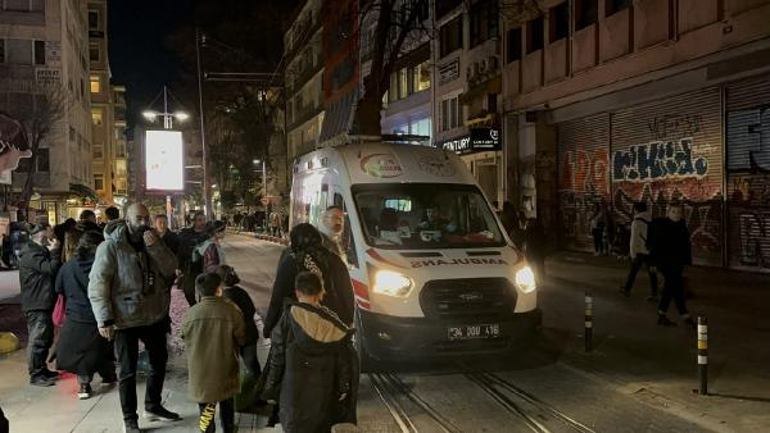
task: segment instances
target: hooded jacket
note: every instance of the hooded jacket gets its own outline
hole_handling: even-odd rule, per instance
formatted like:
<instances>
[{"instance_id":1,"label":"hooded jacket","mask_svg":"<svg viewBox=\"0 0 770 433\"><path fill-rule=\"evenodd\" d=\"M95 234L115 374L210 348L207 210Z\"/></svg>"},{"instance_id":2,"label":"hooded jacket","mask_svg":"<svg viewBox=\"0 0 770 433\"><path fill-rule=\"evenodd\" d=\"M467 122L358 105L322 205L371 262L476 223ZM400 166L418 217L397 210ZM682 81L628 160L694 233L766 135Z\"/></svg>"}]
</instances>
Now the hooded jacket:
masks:
<instances>
[{"instance_id":1,"label":"hooded jacket","mask_svg":"<svg viewBox=\"0 0 770 433\"><path fill-rule=\"evenodd\" d=\"M125 222L117 221L109 224L105 229L105 241L99 245L91 272L88 293L99 328L113 324L119 329L123 329L154 324L167 317L170 303L170 287L174 279L177 261L170 249L160 240L152 246L145 246L138 252L128 240L128 228Z\"/></svg>"},{"instance_id":2,"label":"hooded jacket","mask_svg":"<svg viewBox=\"0 0 770 433\"><path fill-rule=\"evenodd\" d=\"M96 320L88 296L89 275L94 262L94 257L77 257L64 264L57 275L55 288L57 293L65 295L66 299L66 319L81 323L96 325Z\"/></svg>"},{"instance_id":3,"label":"hooded jacket","mask_svg":"<svg viewBox=\"0 0 770 433\"><path fill-rule=\"evenodd\" d=\"M52 251L45 247L29 241L21 246L19 262L19 273L22 311L52 311L55 304L55 297L54 286L56 275L61 264L59 248Z\"/></svg>"},{"instance_id":4,"label":"hooded jacket","mask_svg":"<svg viewBox=\"0 0 770 433\"><path fill-rule=\"evenodd\" d=\"M271 398L280 395L280 418L283 429L288 433L328 433L333 424L356 422L356 397L358 385L357 358L351 339L354 332L342 323L335 314L326 308L288 300L285 311L278 326L274 330L264 395ZM339 400L344 393L346 398Z\"/></svg>"},{"instance_id":5,"label":"hooded jacket","mask_svg":"<svg viewBox=\"0 0 770 433\"><path fill-rule=\"evenodd\" d=\"M635 258L639 254L649 255L649 250L647 246L648 233L649 225L652 221L651 214L648 210L644 212L638 213L634 216L634 219L631 225L630 250L630 254L631 258Z\"/></svg>"}]
</instances>

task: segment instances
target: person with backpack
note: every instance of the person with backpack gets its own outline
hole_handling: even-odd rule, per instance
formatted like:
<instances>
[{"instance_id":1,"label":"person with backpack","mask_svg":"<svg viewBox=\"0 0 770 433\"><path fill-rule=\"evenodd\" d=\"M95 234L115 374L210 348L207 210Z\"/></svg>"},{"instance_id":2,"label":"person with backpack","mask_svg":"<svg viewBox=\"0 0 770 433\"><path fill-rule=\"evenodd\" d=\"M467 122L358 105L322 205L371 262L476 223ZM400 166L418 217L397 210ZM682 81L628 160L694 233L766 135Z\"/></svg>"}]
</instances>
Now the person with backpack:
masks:
<instances>
[{"instance_id":1,"label":"person with backpack","mask_svg":"<svg viewBox=\"0 0 770 433\"><path fill-rule=\"evenodd\" d=\"M638 202L634 204L635 215L631 227L631 233L629 253L632 261L625 285L621 288L621 292L624 296L628 297L633 286L638 272L642 265L646 266L651 286L650 295L646 298L650 302L658 302L658 291L657 270L651 261L650 254L648 247L648 230L652 220L650 211L648 211L647 204L643 202Z\"/></svg>"},{"instance_id":2,"label":"person with backpack","mask_svg":"<svg viewBox=\"0 0 770 433\"><path fill-rule=\"evenodd\" d=\"M356 402L358 382L355 351L352 346L353 331L347 326L330 310L321 304L325 291L321 280L315 273L304 271L299 273L293 283L296 299L287 302L287 306L273 332L271 353L263 398L279 401L281 428L288 433L316 433L329 432L333 425L343 423L356 423Z\"/></svg>"},{"instance_id":3,"label":"person with backpack","mask_svg":"<svg viewBox=\"0 0 770 433\"><path fill-rule=\"evenodd\" d=\"M658 325L665 326L676 326L676 323L668 319L666 314L672 300L675 302L679 313L684 322L691 327L697 326L687 309L684 293L684 267L692 264L691 244L690 235L685 222L682 218L682 207L678 205L669 205L667 218L656 218L650 226L649 241L649 248L652 261L662 273L665 279L663 291L658 310Z\"/></svg>"},{"instance_id":4,"label":"person with backpack","mask_svg":"<svg viewBox=\"0 0 770 433\"><path fill-rule=\"evenodd\" d=\"M221 243L226 234L226 224L222 221L212 221L206 224L205 233L208 238L194 248L192 258L193 262L200 262L201 266L202 272L209 273L214 272L221 265L226 265L226 257L224 249Z\"/></svg>"}]
</instances>

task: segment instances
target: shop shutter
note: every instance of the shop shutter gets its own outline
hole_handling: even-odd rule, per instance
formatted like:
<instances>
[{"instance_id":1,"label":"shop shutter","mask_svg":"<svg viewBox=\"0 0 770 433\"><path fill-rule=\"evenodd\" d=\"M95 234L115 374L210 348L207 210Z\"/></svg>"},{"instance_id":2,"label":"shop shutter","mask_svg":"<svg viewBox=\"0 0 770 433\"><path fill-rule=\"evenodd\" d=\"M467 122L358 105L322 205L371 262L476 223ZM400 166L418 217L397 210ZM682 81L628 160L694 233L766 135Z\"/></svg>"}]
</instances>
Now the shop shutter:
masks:
<instances>
[{"instance_id":1,"label":"shop shutter","mask_svg":"<svg viewBox=\"0 0 770 433\"><path fill-rule=\"evenodd\" d=\"M669 204L684 204L685 216L691 235L694 263L721 267L723 242L722 221L722 189L723 175L721 103L721 89L715 86L692 92L673 96L618 111L612 114L611 184L614 220L621 224L630 224L633 217L633 202L645 201L652 210L654 217L665 216Z\"/></svg>"},{"instance_id":2,"label":"shop shutter","mask_svg":"<svg viewBox=\"0 0 770 433\"><path fill-rule=\"evenodd\" d=\"M605 113L557 124L558 144L558 171L559 228L559 239L560 247L573 250L586 251L593 251L593 242L591 234L591 219L594 214L596 205L609 206L609 115Z\"/></svg>"},{"instance_id":3,"label":"shop shutter","mask_svg":"<svg viewBox=\"0 0 770 433\"><path fill-rule=\"evenodd\" d=\"M770 80L765 78L746 81L726 86L726 146L727 152L728 244L728 265L733 268L770 272Z\"/></svg>"}]
</instances>

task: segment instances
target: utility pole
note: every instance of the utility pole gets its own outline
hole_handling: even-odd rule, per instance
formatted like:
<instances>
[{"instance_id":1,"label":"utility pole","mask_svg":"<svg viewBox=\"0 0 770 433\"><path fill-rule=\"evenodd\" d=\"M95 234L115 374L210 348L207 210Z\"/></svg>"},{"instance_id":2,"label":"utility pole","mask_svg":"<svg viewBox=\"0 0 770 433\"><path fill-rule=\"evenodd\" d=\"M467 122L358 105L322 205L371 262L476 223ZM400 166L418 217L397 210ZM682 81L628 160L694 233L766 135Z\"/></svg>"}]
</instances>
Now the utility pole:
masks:
<instances>
[{"instance_id":1,"label":"utility pole","mask_svg":"<svg viewBox=\"0 0 770 433\"><path fill-rule=\"evenodd\" d=\"M205 36L196 26L195 35L196 39L195 43L196 51L197 75L198 82L199 104L200 131L202 150L202 186L204 206L204 213L207 218L213 218L212 214L211 203L209 192L209 187L207 163L207 153L204 112L203 91L203 78L204 73L202 67L201 49L200 48L201 42L205 43Z\"/></svg>"}]
</instances>

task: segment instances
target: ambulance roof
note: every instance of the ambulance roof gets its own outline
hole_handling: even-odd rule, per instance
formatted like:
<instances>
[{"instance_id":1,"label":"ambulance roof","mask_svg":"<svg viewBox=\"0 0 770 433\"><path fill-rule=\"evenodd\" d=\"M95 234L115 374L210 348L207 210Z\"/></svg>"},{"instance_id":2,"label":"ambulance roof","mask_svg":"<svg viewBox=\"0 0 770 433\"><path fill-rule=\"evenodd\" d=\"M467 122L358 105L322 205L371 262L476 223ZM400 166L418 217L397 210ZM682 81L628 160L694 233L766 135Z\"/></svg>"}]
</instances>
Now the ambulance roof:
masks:
<instances>
[{"instance_id":1,"label":"ambulance roof","mask_svg":"<svg viewBox=\"0 0 770 433\"><path fill-rule=\"evenodd\" d=\"M463 161L454 153L431 147L405 144L373 143L363 143L320 149L300 157L295 167L297 173L327 168L338 170L343 177L346 171L351 184L403 183L439 183L476 184Z\"/></svg>"}]
</instances>

